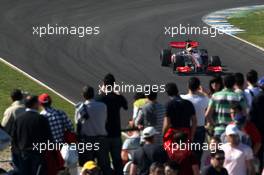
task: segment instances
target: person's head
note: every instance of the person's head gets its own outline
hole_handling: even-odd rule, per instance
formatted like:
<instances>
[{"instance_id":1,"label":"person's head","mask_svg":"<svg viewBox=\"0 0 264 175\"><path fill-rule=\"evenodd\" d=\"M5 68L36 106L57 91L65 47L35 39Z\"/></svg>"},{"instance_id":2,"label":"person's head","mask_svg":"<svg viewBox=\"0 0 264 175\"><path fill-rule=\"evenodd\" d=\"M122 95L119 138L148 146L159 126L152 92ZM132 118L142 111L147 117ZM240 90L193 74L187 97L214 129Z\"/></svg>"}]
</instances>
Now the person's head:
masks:
<instances>
[{"instance_id":1,"label":"person's head","mask_svg":"<svg viewBox=\"0 0 264 175\"><path fill-rule=\"evenodd\" d=\"M89 100L94 98L94 91L93 87L87 85L83 87L83 93L82 93L85 100Z\"/></svg>"},{"instance_id":2,"label":"person's head","mask_svg":"<svg viewBox=\"0 0 264 175\"><path fill-rule=\"evenodd\" d=\"M20 89L15 89L11 92L10 96L13 102L14 101L21 101L23 98L23 94Z\"/></svg>"},{"instance_id":3,"label":"person's head","mask_svg":"<svg viewBox=\"0 0 264 175\"><path fill-rule=\"evenodd\" d=\"M149 101L155 101L157 98L157 92L153 92L152 89L148 95L146 95L146 96Z\"/></svg>"},{"instance_id":4,"label":"person's head","mask_svg":"<svg viewBox=\"0 0 264 175\"><path fill-rule=\"evenodd\" d=\"M154 141L154 139L155 135L159 134L154 127L150 126L151 127L147 127L143 130L142 135L143 140L144 138L145 143L153 143Z\"/></svg>"},{"instance_id":5,"label":"person's head","mask_svg":"<svg viewBox=\"0 0 264 175\"><path fill-rule=\"evenodd\" d=\"M133 99L134 97L134 101L138 100L139 99L146 98L145 94L142 92L138 92L134 95Z\"/></svg>"},{"instance_id":6,"label":"person's head","mask_svg":"<svg viewBox=\"0 0 264 175\"><path fill-rule=\"evenodd\" d=\"M44 93L40 95L39 95L38 99L41 106L43 106L45 108L50 107L52 103L52 99L51 98L48 94Z\"/></svg>"},{"instance_id":7,"label":"person's head","mask_svg":"<svg viewBox=\"0 0 264 175\"><path fill-rule=\"evenodd\" d=\"M221 91L223 88L223 78L222 80L221 76L215 76L210 80L209 84L209 88L211 93L212 94L216 92Z\"/></svg>"},{"instance_id":8,"label":"person's head","mask_svg":"<svg viewBox=\"0 0 264 175\"><path fill-rule=\"evenodd\" d=\"M228 89L233 89L235 84L235 76L232 74L227 74L229 75L225 75L223 80L224 84L224 86Z\"/></svg>"},{"instance_id":9,"label":"person's head","mask_svg":"<svg viewBox=\"0 0 264 175\"><path fill-rule=\"evenodd\" d=\"M258 73L254 70L253 69L249 71L246 75L247 82L252 85L256 85L258 80Z\"/></svg>"},{"instance_id":10,"label":"person's head","mask_svg":"<svg viewBox=\"0 0 264 175\"><path fill-rule=\"evenodd\" d=\"M100 169L94 161L87 161L83 166L81 173L83 173L80 175L102 175L102 173Z\"/></svg>"},{"instance_id":11,"label":"person's head","mask_svg":"<svg viewBox=\"0 0 264 175\"><path fill-rule=\"evenodd\" d=\"M173 97L174 96L178 96L179 94L178 88L176 84L174 83L167 83L165 86L165 90L168 96Z\"/></svg>"},{"instance_id":12,"label":"person's head","mask_svg":"<svg viewBox=\"0 0 264 175\"><path fill-rule=\"evenodd\" d=\"M39 110L39 105L38 96L36 96L28 95L25 99L25 107L28 108L36 110Z\"/></svg>"},{"instance_id":13,"label":"person's head","mask_svg":"<svg viewBox=\"0 0 264 175\"><path fill-rule=\"evenodd\" d=\"M195 92L199 90L200 88L200 82L199 78L195 77L191 77L189 80L188 85L189 90L193 92Z\"/></svg>"},{"instance_id":14,"label":"person's head","mask_svg":"<svg viewBox=\"0 0 264 175\"><path fill-rule=\"evenodd\" d=\"M165 162L164 168L165 166L165 175L177 175L179 171L179 168L180 170L179 164L178 164L174 161L170 161L166 163Z\"/></svg>"},{"instance_id":15,"label":"person's head","mask_svg":"<svg viewBox=\"0 0 264 175\"><path fill-rule=\"evenodd\" d=\"M239 103L235 102L237 103L233 103L231 104L230 115L232 119L233 119L235 123L238 128L238 129L242 129L244 126L246 122L246 116L243 115L243 111L242 107Z\"/></svg>"},{"instance_id":16,"label":"person's head","mask_svg":"<svg viewBox=\"0 0 264 175\"><path fill-rule=\"evenodd\" d=\"M224 163L225 158L225 154L223 150L217 150L213 152L212 151L210 155L211 157L211 163L214 168L222 168Z\"/></svg>"},{"instance_id":17,"label":"person's head","mask_svg":"<svg viewBox=\"0 0 264 175\"><path fill-rule=\"evenodd\" d=\"M164 175L164 165L161 163L156 162L152 163L149 170L149 174L152 175Z\"/></svg>"},{"instance_id":18,"label":"person's head","mask_svg":"<svg viewBox=\"0 0 264 175\"><path fill-rule=\"evenodd\" d=\"M216 136L212 136L210 140L209 147L209 148L211 151L219 149L218 148L220 142L221 144L221 142L220 138Z\"/></svg>"},{"instance_id":19,"label":"person's head","mask_svg":"<svg viewBox=\"0 0 264 175\"><path fill-rule=\"evenodd\" d=\"M243 111L242 106L237 102L233 102L232 104L231 102L230 111L230 115L233 120L235 116L239 114L240 115L242 115Z\"/></svg>"},{"instance_id":20,"label":"person's head","mask_svg":"<svg viewBox=\"0 0 264 175\"><path fill-rule=\"evenodd\" d=\"M226 128L226 129L225 133L227 138L227 142L231 144L233 146L234 146L238 145L240 140L239 139L239 130L237 126L233 124L229 124Z\"/></svg>"},{"instance_id":21,"label":"person's head","mask_svg":"<svg viewBox=\"0 0 264 175\"><path fill-rule=\"evenodd\" d=\"M234 74L235 78L235 84L236 88L243 89L245 80L244 79L244 75L242 73L238 72Z\"/></svg>"},{"instance_id":22,"label":"person's head","mask_svg":"<svg viewBox=\"0 0 264 175\"><path fill-rule=\"evenodd\" d=\"M114 86L115 82L115 76L114 78L113 74L109 73L107 74L106 74L103 80L103 83L107 91L113 91Z\"/></svg>"}]
</instances>

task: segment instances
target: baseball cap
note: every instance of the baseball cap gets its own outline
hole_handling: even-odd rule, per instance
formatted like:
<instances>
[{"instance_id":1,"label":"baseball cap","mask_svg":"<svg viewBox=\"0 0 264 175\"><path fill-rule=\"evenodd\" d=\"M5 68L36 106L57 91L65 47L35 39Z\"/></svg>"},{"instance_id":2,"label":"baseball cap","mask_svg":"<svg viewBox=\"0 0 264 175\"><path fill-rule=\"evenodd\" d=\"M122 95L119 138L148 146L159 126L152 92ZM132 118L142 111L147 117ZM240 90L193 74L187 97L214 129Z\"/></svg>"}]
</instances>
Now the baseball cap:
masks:
<instances>
[{"instance_id":1,"label":"baseball cap","mask_svg":"<svg viewBox=\"0 0 264 175\"><path fill-rule=\"evenodd\" d=\"M232 124L229 124L226 128L226 132L225 130L226 134L227 135L238 135L239 134L239 130L236 125Z\"/></svg>"},{"instance_id":2,"label":"baseball cap","mask_svg":"<svg viewBox=\"0 0 264 175\"><path fill-rule=\"evenodd\" d=\"M142 135L143 139L151 137L155 135L159 134L159 131L158 133L154 127L146 127L143 131L143 137Z\"/></svg>"},{"instance_id":3,"label":"baseball cap","mask_svg":"<svg viewBox=\"0 0 264 175\"><path fill-rule=\"evenodd\" d=\"M91 170L97 167L96 163L93 161L87 161L84 165L82 169L82 171L89 170Z\"/></svg>"},{"instance_id":4,"label":"baseball cap","mask_svg":"<svg viewBox=\"0 0 264 175\"><path fill-rule=\"evenodd\" d=\"M260 87L264 86L264 76L261 78L260 78L258 82L259 86L262 86Z\"/></svg>"},{"instance_id":5,"label":"baseball cap","mask_svg":"<svg viewBox=\"0 0 264 175\"><path fill-rule=\"evenodd\" d=\"M42 104L50 102L51 98L50 97L47 93L42 93L44 94L39 95L38 99L41 104L42 102Z\"/></svg>"}]
</instances>

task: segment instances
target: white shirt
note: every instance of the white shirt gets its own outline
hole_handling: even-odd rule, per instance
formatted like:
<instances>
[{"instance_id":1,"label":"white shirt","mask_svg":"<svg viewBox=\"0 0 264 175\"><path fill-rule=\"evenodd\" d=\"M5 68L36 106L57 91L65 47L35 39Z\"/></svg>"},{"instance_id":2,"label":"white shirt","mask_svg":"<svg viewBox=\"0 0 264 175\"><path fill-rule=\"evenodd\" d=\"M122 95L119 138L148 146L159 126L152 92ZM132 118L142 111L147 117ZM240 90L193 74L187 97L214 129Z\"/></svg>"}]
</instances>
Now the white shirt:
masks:
<instances>
[{"instance_id":1,"label":"white shirt","mask_svg":"<svg viewBox=\"0 0 264 175\"><path fill-rule=\"evenodd\" d=\"M225 153L225 157L224 166L227 170L229 175L247 175L247 170L246 161L251 160L253 160L253 153L252 149L248 146L244 144L240 143L237 147L231 147L231 145L230 143L226 143L221 146L221 148Z\"/></svg>"},{"instance_id":2,"label":"white shirt","mask_svg":"<svg viewBox=\"0 0 264 175\"><path fill-rule=\"evenodd\" d=\"M262 90L258 87L249 86L244 90L247 103L249 107L250 108L254 97L258 95L261 91ZM253 96L252 94L253 92Z\"/></svg>"},{"instance_id":3,"label":"white shirt","mask_svg":"<svg viewBox=\"0 0 264 175\"><path fill-rule=\"evenodd\" d=\"M181 99L182 97L183 99L191 101L194 106L196 114L197 121L197 125L198 127L200 126L204 126L205 124L205 113L207 106L208 108L209 98L207 96L191 94L187 94L185 95L181 95Z\"/></svg>"}]
</instances>

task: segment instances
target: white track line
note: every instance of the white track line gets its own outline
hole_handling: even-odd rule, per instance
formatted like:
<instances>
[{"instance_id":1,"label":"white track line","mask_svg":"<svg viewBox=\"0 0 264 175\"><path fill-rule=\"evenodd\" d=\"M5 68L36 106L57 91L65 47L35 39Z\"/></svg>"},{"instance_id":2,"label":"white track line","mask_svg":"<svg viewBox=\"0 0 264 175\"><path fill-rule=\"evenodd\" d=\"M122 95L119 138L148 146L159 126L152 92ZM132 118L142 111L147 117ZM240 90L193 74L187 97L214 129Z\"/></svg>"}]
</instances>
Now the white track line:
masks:
<instances>
[{"instance_id":1,"label":"white track line","mask_svg":"<svg viewBox=\"0 0 264 175\"><path fill-rule=\"evenodd\" d=\"M229 15L232 15L240 11L249 10L253 10L258 8L263 8L264 6L264 5L256 5L252 6L240 7L237 8L227 9L214 12L207 15L202 18L203 22L207 24L212 27L214 27L218 30L222 31L223 32L227 35L232 37L247 44L252 46L264 52L264 48L259 46L255 44L245 40L231 33L228 33L228 30L220 30L222 29L218 27L222 26L220 22L219 25L219 26L214 24L209 23L211 22L210 16L212 16L212 18L221 16L220 14L223 14L223 17L224 15L226 19ZM234 30L235 34L237 32L242 32L238 30L237 31ZM227 26L231 24L226 24ZM232 13L228 13L231 12L232 10ZM208 19L209 17L209 21ZM234 29L236 29L235 27Z\"/></svg>"},{"instance_id":2,"label":"white track line","mask_svg":"<svg viewBox=\"0 0 264 175\"><path fill-rule=\"evenodd\" d=\"M228 35L243 42L248 44L264 52L264 48L259 46L255 44L245 40L241 38L231 34L229 34L227 32L227 36Z\"/></svg>"},{"instance_id":3,"label":"white track line","mask_svg":"<svg viewBox=\"0 0 264 175\"><path fill-rule=\"evenodd\" d=\"M2 62L11 68L21 73L38 84L51 91L60 97L68 102L73 105L75 105L75 103L64 96L55 90L45 84L37 79L33 77L27 73L20 69L14 65L12 64L0 57L0 61Z\"/></svg>"}]
</instances>

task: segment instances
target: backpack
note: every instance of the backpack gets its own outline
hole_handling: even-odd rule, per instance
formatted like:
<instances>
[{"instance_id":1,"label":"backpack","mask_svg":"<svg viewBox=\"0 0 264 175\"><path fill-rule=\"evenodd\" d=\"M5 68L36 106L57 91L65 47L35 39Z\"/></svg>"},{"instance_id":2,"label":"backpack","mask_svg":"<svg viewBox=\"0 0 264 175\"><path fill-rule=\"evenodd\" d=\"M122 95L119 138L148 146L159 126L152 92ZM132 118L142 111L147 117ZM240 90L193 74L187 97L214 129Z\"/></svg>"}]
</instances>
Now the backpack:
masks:
<instances>
[{"instance_id":1,"label":"backpack","mask_svg":"<svg viewBox=\"0 0 264 175\"><path fill-rule=\"evenodd\" d=\"M144 126L146 127L147 126L155 126L157 123L157 113L156 104L154 103L149 104L151 105L151 109L152 110L148 111L147 112L144 119L143 118L144 122Z\"/></svg>"},{"instance_id":2,"label":"backpack","mask_svg":"<svg viewBox=\"0 0 264 175\"><path fill-rule=\"evenodd\" d=\"M145 126L143 127L151 126L155 126L157 123L157 113L156 104L154 103L150 103L146 105L150 105L150 110L143 110L143 108L140 108L137 115L136 120L136 125L140 125L138 124ZM144 112L145 111L147 112Z\"/></svg>"}]
</instances>

